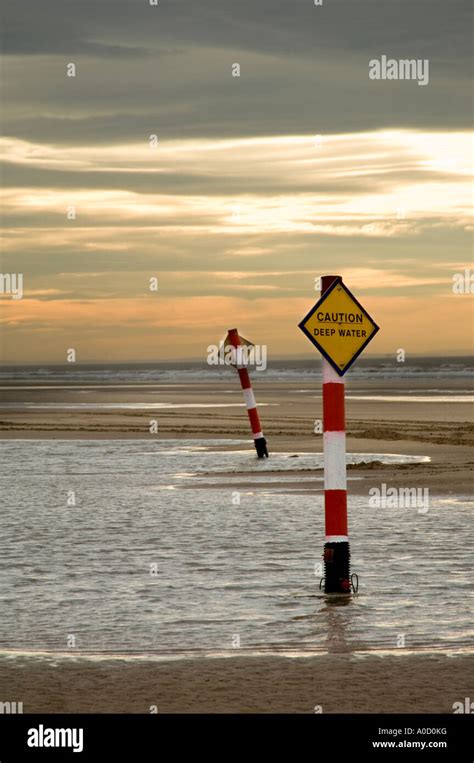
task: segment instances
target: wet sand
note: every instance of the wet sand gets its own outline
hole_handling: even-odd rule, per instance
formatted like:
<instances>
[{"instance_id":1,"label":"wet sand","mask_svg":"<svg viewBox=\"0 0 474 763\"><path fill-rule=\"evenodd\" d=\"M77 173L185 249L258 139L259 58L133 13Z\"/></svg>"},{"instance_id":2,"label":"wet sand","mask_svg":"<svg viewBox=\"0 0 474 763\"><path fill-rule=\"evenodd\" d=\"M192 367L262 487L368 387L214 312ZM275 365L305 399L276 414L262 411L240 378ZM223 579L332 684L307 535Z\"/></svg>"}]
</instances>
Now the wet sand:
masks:
<instances>
[{"instance_id":1,"label":"wet sand","mask_svg":"<svg viewBox=\"0 0 474 763\"><path fill-rule=\"evenodd\" d=\"M248 713L453 713L453 703L472 696L474 656L460 655L449 657L441 655L366 655L361 657L342 654L293 658L278 656L267 656L193 659L165 662L147 662L113 661L89 662L61 661L56 667L39 660L0 660L0 696L1 700L22 701L24 713L94 712L99 713L148 713L153 705L162 713Z\"/></svg>"},{"instance_id":2,"label":"wet sand","mask_svg":"<svg viewBox=\"0 0 474 763\"><path fill-rule=\"evenodd\" d=\"M2 400L13 406L0 410L0 437L34 439L88 439L219 438L240 440L249 438L249 424L244 407L211 407L216 404L242 404L242 393L235 378L229 374L229 381L119 387L110 384L106 391L96 387L58 385L32 390L20 385L0 390ZM347 450L354 453L385 453L429 456L431 463L417 465L376 465L350 467L347 476L360 478L351 482L351 491L360 494L367 493L364 476L373 484L385 483L396 486L428 487L432 494L470 495L473 486L472 471L474 460L471 447L474 441L473 406L458 402L417 402L404 400L356 399L356 395L373 396L425 395L426 382L412 380L392 383L360 381L347 384L346 418ZM317 384L261 381L257 377L254 387L269 451L322 453L322 434L314 434L315 421L322 419L321 389ZM116 402L138 405L137 409L113 410L67 410L67 405ZM442 395L444 388L466 393L466 380L436 380L433 384ZM42 404L62 404L64 408L23 410L14 406L23 402ZM201 405L206 407L152 409L146 406L157 404ZM158 434L150 434L150 420L158 421ZM248 444L236 443L236 449L253 448L250 439ZM315 482L314 490L321 490L321 484ZM315 476L321 476L321 471L315 470Z\"/></svg>"}]
</instances>

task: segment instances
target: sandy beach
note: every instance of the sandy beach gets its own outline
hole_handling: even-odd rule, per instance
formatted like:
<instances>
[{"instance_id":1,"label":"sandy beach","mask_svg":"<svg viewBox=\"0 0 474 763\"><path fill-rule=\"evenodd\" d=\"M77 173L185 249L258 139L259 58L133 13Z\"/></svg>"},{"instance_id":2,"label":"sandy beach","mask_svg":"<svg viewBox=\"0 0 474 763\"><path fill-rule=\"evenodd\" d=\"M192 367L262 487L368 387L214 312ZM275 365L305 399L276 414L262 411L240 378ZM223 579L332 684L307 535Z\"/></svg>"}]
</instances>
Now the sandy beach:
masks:
<instances>
[{"instance_id":1,"label":"sandy beach","mask_svg":"<svg viewBox=\"0 0 474 763\"><path fill-rule=\"evenodd\" d=\"M0 436L5 439L90 439L217 438L221 437L241 439L249 436L249 427L238 383L230 372L228 382L198 382L168 385L133 386L111 385L107 388L66 385L48 385L33 390L26 385L15 385L2 389L2 400L11 407L0 411ZM428 487L433 494L471 494L473 482L472 478L474 430L472 407L445 399L440 403L426 401L426 382L373 382L352 380L347 386L346 399L347 451L355 453L399 453L428 456L431 462L422 464L380 466L373 462L366 470L362 465L348 467L360 477L368 477L373 484L385 482L394 486L405 485L408 476L411 486ZM316 384L261 381L256 373L255 390L270 452L322 452L322 435L313 433L315 420L322 418L321 388ZM136 409L68 410L68 406L83 405L87 403L95 405L132 404ZM466 392L466 380L436 380L435 385L441 394L445 388ZM359 480L351 485L352 492L367 492L365 481ZM150 434L150 420L158 421L158 434ZM25 402L33 405L28 411L14 406ZM408 387L414 400L401 399ZM154 409L157 400L165 407ZM40 407L56 404L54 410Z\"/></svg>"},{"instance_id":2,"label":"sandy beach","mask_svg":"<svg viewBox=\"0 0 474 763\"><path fill-rule=\"evenodd\" d=\"M455 702L472 695L473 656L412 655L394 656L365 655L361 657L348 655L325 655L295 658L278 656L235 657L154 662L107 661L91 662L61 661L54 666L38 660L0 662L0 697L23 701L25 713L148 713L154 704L160 713L251 713L451 713Z\"/></svg>"},{"instance_id":3,"label":"sandy beach","mask_svg":"<svg viewBox=\"0 0 474 763\"><path fill-rule=\"evenodd\" d=\"M313 713L320 704L324 713L450 713L454 702L473 695L474 654L443 649L431 653L402 650L398 653L323 653L297 657L280 654L262 654L163 660L77 659L73 656L53 661L31 656L0 659L0 700L23 701L25 712L122 712L145 713L155 704L160 712L259 712ZM1 437L5 440L125 440L216 438L236 439L235 450L253 449L240 390L231 372L228 381L140 385L43 384L35 387L5 382L2 390ZM347 450L351 453L403 454L430 458L423 463L387 464L368 458L368 462L349 466L349 493L364 496L371 485L427 487L433 496L468 495L472 490L472 460L473 424L466 419L467 405L443 395L444 387L460 396L467 392L465 380L434 381L441 403L426 400L426 381L391 382L359 380L347 384ZM254 385L270 453L288 453L297 460L298 454L322 452L322 435L313 433L314 421L322 418L321 390L317 384L259 380L257 373ZM295 468L284 476L280 490L322 494L322 469ZM242 489L264 490L271 485L261 476L257 486L254 471L233 472ZM183 485L183 489L210 490L226 484L225 472L206 483L205 473L198 484ZM149 434L150 420L158 420L158 434Z\"/></svg>"}]
</instances>

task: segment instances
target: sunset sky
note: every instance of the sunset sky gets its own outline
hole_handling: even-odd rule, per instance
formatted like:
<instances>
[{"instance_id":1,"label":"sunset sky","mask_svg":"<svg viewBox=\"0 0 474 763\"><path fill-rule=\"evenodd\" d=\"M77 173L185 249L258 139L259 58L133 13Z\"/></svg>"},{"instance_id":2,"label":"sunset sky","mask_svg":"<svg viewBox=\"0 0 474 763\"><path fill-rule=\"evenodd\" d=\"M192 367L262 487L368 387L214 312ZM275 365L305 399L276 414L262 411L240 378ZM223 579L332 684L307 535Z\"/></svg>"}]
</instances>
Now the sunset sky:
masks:
<instances>
[{"instance_id":1,"label":"sunset sky","mask_svg":"<svg viewBox=\"0 0 474 763\"><path fill-rule=\"evenodd\" d=\"M235 325L252 341L268 345L270 357L315 354L297 325L316 300L315 277L327 273L340 274L382 329L365 353L389 353L466 354L472 351L472 294L452 294L452 276L472 266L472 151L470 75L471 4L462 0L327 0L319 7L311 0L160 0L155 8L146 0L5 0L3 79L2 193L4 240L1 273L23 273L23 299L0 295L3 361L10 362L65 362L67 348L75 348L78 362L205 358L207 348ZM370 81L369 60L382 57L429 59L429 84L421 88L416 81ZM76 77L66 76L69 63L75 63ZM158 278L158 291L149 291L152 277ZM240 65L240 77L231 76L235 62ZM150 135L158 135L157 146L150 146Z\"/></svg>"}]
</instances>

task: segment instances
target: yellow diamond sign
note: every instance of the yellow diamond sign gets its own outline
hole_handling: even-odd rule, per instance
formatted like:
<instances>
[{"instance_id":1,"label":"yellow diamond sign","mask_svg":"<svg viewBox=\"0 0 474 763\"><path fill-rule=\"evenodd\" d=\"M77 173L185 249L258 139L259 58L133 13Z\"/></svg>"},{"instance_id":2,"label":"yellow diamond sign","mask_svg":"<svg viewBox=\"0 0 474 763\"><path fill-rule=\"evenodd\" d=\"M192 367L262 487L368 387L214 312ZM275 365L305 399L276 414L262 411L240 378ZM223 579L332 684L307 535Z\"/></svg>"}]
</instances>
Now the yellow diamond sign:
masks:
<instances>
[{"instance_id":1,"label":"yellow diamond sign","mask_svg":"<svg viewBox=\"0 0 474 763\"><path fill-rule=\"evenodd\" d=\"M379 328L339 277L334 281L329 288L304 319L300 322L299 327L342 377L375 335Z\"/></svg>"}]
</instances>

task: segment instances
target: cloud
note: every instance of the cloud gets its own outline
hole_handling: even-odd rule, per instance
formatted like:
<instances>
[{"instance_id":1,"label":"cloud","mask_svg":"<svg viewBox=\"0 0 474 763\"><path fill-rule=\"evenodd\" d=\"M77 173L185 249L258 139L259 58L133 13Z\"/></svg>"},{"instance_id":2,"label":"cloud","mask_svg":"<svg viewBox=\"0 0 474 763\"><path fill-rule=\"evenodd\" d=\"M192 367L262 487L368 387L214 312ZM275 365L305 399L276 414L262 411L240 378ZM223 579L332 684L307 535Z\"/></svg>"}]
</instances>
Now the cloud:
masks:
<instances>
[{"instance_id":1,"label":"cloud","mask_svg":"<svg viewBox=\"0 0 474 763\"><path fill-rule=\"evenodd\" d=\"M8 358L62 358L63 344L80 343L82 358L180 357L213 340L221 320L231 320L257 339L262 327L279 354L295 351L294 316L301 317L314 294L314 278L325 272L341 273L379 312L387 333L376 338L382 349L400 333L418 351L434 344L439 309L445 321L439 334L451 349L448 327L458 326L458 346L468 344L467 302L447 302L453 270L466 261L471 231L470 160L470 3L464 0L436 3L412 0L327 0L318 8L309 0L162 0L153 8L144 0L5 0L3 131L4 272L24 272L25 300L1 300ZM430 58L430 84L422 89L414 82L370 81L368 61L383 54L397 58ZM159 300L149 295L148 278L159 276ZM65 76L68 62L76 64L76 78ZM158 134L158 149L150 150L149 135ZM241 77L232 77L232 63L240 63ZM77 210L74 221L65 216L71 205ZM420 317L415 310L419 300L427 314Z\"/></svg>"},{"instance_id":2,"label":"cloud","mask_svg":"<svg viewBox=\"0 0 474 763\"><path fill-rule=\"evenodd\" d=\"M150 7L148 2L131 2L127 0L73 1L55 0L21 0L21 14L18 0L4 0L4 14L7 33L7 50L11 53L40 53L48 43L50 51L68 49L96 40L109 44L155 46L158 50L164 41L175 40L188 46L237 48L303 57L313 57L315 45L324 49L371 51L375 45L380 49L406 50L407 44L420 53L439 51L456 59L470 54L469 36L466 32L471 10L469 0L452 0L448 3L427 3L422 0L362 0L331 0L319 8L304 0L261 0L257 3L252 0L200 0L199 4L184 0L160 0L157 7Z\"/></svg>"},{"instance_id":3,"label":"cloud","mask_svg":"<svg viewBox=\"0 0 474 763\"><path fill-rule=\"evenodd\" d=\"M330 135L316 145L313 136L288 136L225 140L171 141L152 149L148 143L69 148L66 156L60 147L7 139L3 142L5 163L14 170L20 167L26 184L29 171L36 170L43 179L43 186L9 188L3 191L5 225L13 227L153 228L156 232L170 229L176 237L189 227L198 235L270 233L275 232L332 236L385 238L419 234L433 226L464 227L470 221L470 136L466 133L420 133L416 131L381 131L372 133ZM51 171L75 178L76 188L46 185ZM128 178L127 188L106 187L113 177ZM66 214L72 205L76 218L67 221ZM136 175L139 187L146 182L143 192L133 189ZM113 246L116 237L109 237Z\"/></svg>"},{"instance_id":4,"label":"cloud","mask_svg":"<svg viewBox=\"0 0 474 763\"><path fill-rule=\"evenodd\" d=\"M201 137L348 132L393 127L464 129L470 125L471 7L465 0L429 4L423 0L329 0L318 8L308 0L199 0L160 0L159 7L150 7L145 0L96 0L92 3L60 0L6 0L4 134L36 141L100 143L132 142L154 130L167 139ZM430 58L430 84L420 89L415 82L375 82L368 79L368 61L383 54L397 58ZM66 63L77 63L76 79L66 77ZM232 62L241 64L241 78L231 77Z\"/></svg>"}]
</instances>

